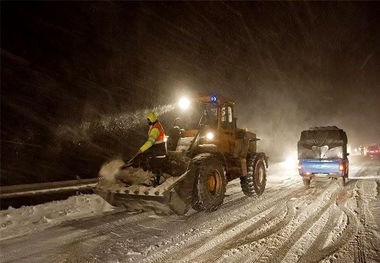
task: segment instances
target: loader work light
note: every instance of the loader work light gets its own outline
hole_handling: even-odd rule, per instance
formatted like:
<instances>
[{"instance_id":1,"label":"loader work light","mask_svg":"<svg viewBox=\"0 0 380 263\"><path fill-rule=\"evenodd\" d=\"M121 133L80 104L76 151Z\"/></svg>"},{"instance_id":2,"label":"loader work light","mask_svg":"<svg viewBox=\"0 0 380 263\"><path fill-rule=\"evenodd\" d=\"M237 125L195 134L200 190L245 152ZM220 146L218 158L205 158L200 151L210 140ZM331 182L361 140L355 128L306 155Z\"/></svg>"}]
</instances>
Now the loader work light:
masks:
<instances>
[{"instance_id":1,"label":"loader work light","mask_svg":"<svg viewBox=\"0 0 380 263\"><path fill-rule=\"evenodd\" d=\"M182 110L187 110L189 108L190 104L190 100L188 98L184 97L183 97L179 100L178 105Z\"/></svg>"},{"instance_id":2,"label":"loader work light","mask_svg":"<svg viewBox=\"0 0 380 263\"><path fill-rule=\"evenodd\" d=\"M210 141L214 139L214 133L212 132L208 132L206 135L207 140L211 140Z\"/></svg>"}]
</instances>

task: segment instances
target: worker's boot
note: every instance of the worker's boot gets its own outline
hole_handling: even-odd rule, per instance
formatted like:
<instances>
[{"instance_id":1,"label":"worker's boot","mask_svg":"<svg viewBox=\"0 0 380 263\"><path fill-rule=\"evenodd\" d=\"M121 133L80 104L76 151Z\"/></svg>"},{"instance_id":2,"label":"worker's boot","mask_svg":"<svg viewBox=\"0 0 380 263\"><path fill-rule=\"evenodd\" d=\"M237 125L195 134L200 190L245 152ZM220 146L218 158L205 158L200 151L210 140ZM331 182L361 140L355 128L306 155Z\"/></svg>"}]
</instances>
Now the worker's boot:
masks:
<instances>
[{"instance_id":1,"label":"worker's boot","mask_svg":"<svg viewBox=\"0 0 380 263\"><path fill-rule=\"evenodd\" d=\"M155 186L161 185L160 184L160 180L161 176L160 173L157 173L155 176L155 183L154 181Z\"/></svg>"},{"instance_id":2,"label":"worker's boot","mask_svg":"<svg viewBox=\"0 0 380 263\"><path fill-rule=\"evenodd\" d=\"M162 176L162 172L160 171L156 173L155 172L155 176L154 180L155 179L153 183L154 183L154 186L157 186L162 184L166 180L164 176Z\"/></svg>"}]
</instances>

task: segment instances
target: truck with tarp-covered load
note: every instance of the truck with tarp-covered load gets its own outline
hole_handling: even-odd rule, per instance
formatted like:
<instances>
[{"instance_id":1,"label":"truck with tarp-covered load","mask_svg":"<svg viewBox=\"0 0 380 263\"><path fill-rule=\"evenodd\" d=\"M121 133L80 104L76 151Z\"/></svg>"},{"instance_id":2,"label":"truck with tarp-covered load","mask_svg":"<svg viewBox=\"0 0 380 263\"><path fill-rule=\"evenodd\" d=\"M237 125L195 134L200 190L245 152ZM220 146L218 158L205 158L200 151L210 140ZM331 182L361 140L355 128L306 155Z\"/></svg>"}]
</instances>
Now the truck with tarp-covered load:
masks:
<instances>
[{"instance_id":1,"label":"truck with tarp-covered load","mask_svg":"<svg viewBox=\"0 0 380 263\"><path fill-rule=\"evenodd\" d=\"M312 178L319 176L334 178L338 180L341 186L344 186L348 178L349 168L349 164L347 148L347 135L343 130L335 126L328 126L326 127L315 127L302 131L298 144L298 168L300 176L302 176L303 182L305 186L309 187Z\"/></svg>"}]
</instances>

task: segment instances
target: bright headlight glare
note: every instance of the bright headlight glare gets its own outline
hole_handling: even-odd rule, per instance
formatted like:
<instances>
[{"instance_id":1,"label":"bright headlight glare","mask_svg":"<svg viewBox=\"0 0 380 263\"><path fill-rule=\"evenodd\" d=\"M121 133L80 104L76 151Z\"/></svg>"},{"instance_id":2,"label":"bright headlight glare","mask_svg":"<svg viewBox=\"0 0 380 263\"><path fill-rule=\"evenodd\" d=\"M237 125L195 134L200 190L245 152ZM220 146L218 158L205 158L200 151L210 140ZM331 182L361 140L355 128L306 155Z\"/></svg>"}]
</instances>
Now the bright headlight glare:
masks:
<instances>
[{"instance_id":1,"label":"bright headlight glare","mask_svg":"<svg viewBox=\"0 0 380 263\"><path fill-rule=\"evenodd\" d=\"M184 97L180 99L178 104L181 109L184 110L188 109L190 105L190 100L188 98Z\"/></svg>"},{"instance_id":2,"label":"bright headlight glare","mask_svg":"<svg viewBox=\"0 0 380 263\"><path fill-rule=\"evenodd\" d=\"M213 132L209 132L206 134L206 138L209 140L213 140L214 138L214 133Z\"/></svg>"},{"instance_id":3,"label":"bright headlight glare","mask_svg":"<svg viewBox=\"0 0 380 263\"><path fill-rule=\"evenodd\" d=\"M298 163L297 165L297 155L296 153L292 153L290 154L289 154L284 162L284 165L288 168L296 168L298 166L299 170L300 168Z\"/></svg>"}]
</instances>

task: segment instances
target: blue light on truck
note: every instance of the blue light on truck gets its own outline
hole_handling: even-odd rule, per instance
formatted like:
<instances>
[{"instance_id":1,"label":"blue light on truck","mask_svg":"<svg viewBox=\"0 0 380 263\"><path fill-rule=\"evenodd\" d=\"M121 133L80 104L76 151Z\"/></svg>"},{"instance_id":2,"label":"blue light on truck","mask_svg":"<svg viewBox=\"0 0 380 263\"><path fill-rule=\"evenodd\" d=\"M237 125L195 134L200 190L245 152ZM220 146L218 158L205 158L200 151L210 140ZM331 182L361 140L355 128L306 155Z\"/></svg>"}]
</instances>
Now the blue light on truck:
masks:
<instances>
[{"instance_id":1,"label":"blue light on truck","mask_svg":"<svg viewBox=\"0 0 380 263\"><path fill-rule=\"evenodd\" d=\"M212 95L211 98L211 102L215 103L217 101L217 97L214 95Z\"/></svg>"}]
</instances>

